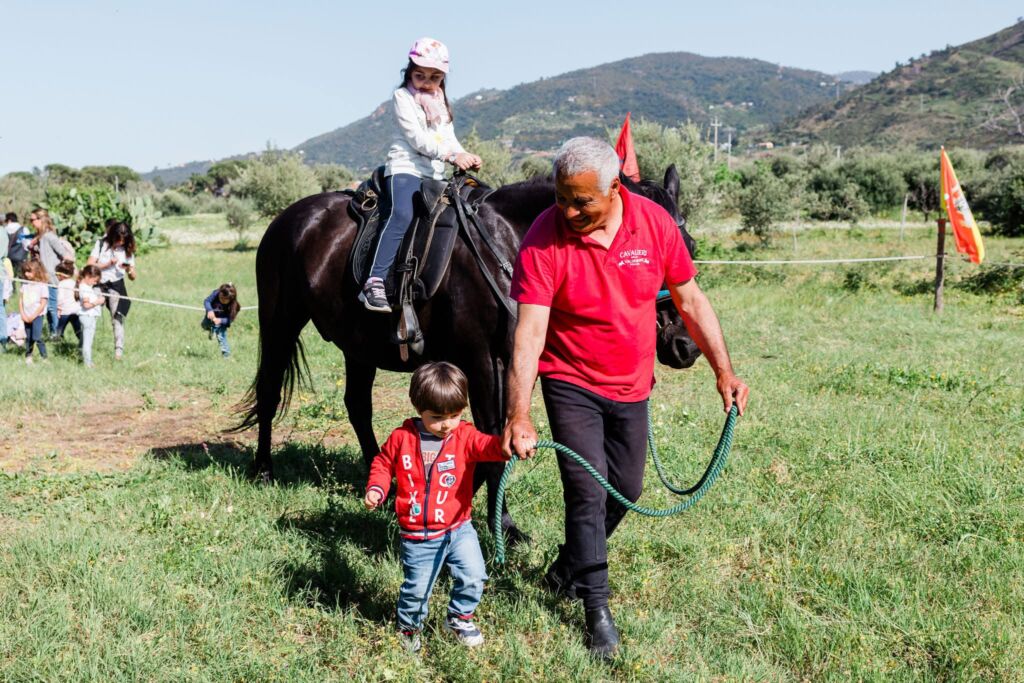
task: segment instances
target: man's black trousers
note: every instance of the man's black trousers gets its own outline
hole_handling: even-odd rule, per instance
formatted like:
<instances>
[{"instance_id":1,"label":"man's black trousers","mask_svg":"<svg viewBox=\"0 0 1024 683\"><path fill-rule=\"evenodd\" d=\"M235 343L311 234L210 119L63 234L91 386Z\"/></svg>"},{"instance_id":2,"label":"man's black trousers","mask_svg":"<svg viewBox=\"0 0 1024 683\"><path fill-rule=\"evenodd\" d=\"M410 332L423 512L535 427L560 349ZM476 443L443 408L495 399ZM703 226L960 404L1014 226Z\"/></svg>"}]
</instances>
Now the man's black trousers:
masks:
<instances>
[{"instance_id":1,"label":"man's black trousers","mask_svg":"<svg viewBox=\"0 0 1024 683\"><path fill-rule=\"evenodd\" d=\"M631 501L636 501L641 495L646 455L648 423L648 401L616 402L565 381L542 378L542 390L554 440L567 446L587 460L615 488ZM571 457L558 453L558 462L564 491L565 513L565 545L559 559L570 571L577 595L588 609L606 606L609 598L607 554L607 539L628 511L615 500Z\"/></svg>"}]
</instances>

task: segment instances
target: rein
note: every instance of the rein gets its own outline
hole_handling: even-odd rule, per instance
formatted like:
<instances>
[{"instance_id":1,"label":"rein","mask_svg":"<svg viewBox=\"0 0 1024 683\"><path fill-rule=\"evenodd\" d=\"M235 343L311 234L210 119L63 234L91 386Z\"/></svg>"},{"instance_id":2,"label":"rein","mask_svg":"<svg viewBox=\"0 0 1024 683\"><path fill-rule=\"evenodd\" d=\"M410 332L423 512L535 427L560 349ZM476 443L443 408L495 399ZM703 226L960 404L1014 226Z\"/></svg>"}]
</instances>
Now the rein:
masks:
<instances>
[{"instance_id":1,"label":"rein","mask_svg":"<svg viewBox=\"0 0 1024 683\"><path fill-rule=\"evenodd\" d=\"M479 248L472 235L471 228L475 230L497 261L502 272L511 278L513 270L510 261L502 256L493 239L477 220L477 206L486 199L490 192L468 207L460 192L469 177L466 173L455 174L450 186L452 194L451 201L456 211L458 223L470 251L491 292L508 313L512 321L517 318L516 308L509 300L507 293L500 287L484 261Z\"/></svg>"},{"instance_id":2,"label":"rein","mask_svg":"<svg viewBox=\"0 0 1024 683\"><path fill-rule=\"evenodd\" d=\"M734 403L727 417L722 431L707 468L696 484L684 489L673 485L667 479L653 439L653 419L649 413L648 445L660 479L669 491L677 495L690 497L671 507L662 509L643 507L629 500L611 485L585 458L566 446L551 440L537 441L536 448L551 448L571 458L593 477L612 498L629 510L648 517L668 517L685 511L697 504L718 478L725 466L732 446L734 430L739 408ZM505 563L505 539L501 524L501 514L495 514L492 531L495 543L495 561L500 564ZM496 510L503 510L506 486L518 457L514 454L506 465L497 488L496 499Z\"/></svg>"}]
</instances>

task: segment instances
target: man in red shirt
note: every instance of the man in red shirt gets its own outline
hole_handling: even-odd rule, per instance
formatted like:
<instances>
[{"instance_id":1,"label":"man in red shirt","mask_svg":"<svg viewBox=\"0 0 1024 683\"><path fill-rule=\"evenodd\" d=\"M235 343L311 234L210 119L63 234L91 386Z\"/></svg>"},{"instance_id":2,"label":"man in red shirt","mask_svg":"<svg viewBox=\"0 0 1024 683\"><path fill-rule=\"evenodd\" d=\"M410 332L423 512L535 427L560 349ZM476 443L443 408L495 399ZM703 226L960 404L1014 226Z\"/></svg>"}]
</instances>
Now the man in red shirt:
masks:
<instances>
[{"instance_id":1,"label":"man in red shirt","mask_svg":"<svg viewBox=\"0 0 1024 683\"><path fill-rule=\"evenodd\" d=\"M504 450L531 457L538 437L529 415L532 390L539 373L553 438L586 458L613 486L634 502L640 497L646 456L648 397L654 382L657 294L665 282L690 334L714 369L726 412L736 402L742 415L750 390L734 373L716 313L694 279L696 271L674 219L658 205L625 189L619 181L619 159L610 145L592 137L568 140L554 159L556 203L537 218L522 242L510 292L519 304L509 382L509 404ZM588 647L594 655L609 659L617 650L619 638L608 605L607 539L626 513L574 460L558 454L565 504L565 542L545 579L551 588L583 600Z\"/></svg>"}]
</instances>

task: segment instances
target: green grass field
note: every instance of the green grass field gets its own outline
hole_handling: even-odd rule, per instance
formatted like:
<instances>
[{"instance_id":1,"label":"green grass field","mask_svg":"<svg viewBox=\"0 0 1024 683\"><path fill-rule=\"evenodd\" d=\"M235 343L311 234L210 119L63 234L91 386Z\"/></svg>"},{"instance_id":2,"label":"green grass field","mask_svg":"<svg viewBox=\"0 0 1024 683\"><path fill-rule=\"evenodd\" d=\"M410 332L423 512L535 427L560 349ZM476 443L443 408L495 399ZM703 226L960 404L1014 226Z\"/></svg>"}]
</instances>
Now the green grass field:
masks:
<instances>
[{"instance_id":1,"label":"green grass field","mask_svg":"<svg viewBox=\"0 0 1024 683\"><path fill-rule=\"evenodd\" d=\"M340 353L308 329L305 334L315 390L304 389L278 431L278 484L259 487L243 477L253 435L235 443L219 435L255 369L257 327L253 311L229 331L235 357L225 362L197 325L201 314L137 305L129 317L126 359L115 366L106 317L96 341L96 371L86 371L66 348L30 368L15 354L0 355L0 434L22 449L16 466L0 465L0 681L693 680L1024 680L1024 365L1021 361L1024 281L1012 272L951 262L944 315L932 315L929 287L933 261L848 266L771 268L704 266L701 279L721 317L737 370L753 388L747 416L739 421L733 455L722 478L695 510L663 521L629 515L609 544L613 606L625 644L612 666L591 662L581 641L582 609L548 597L539 580L561 535L561 492L550 452L518 468L509 492L511 510L534 543L511 551L508 566L494 566L479 613L487 644L469 652L452 643L439 628L449 584L443 578L434 594L424 652L417 658L400 651L391 619L401 575L393 516L362 509L363 470L342 402L344 378ZM700 474L724 420L708 366L701 361L689 372L660 369L652 398L658 442L676 479L689 480ZM218 245L180 245L143 255L131 294L196 305L222 280L238 283L243 305L254 304L253 252ZM802 230L796 247L785 233L770 250L750 250L721 234L703 240L704 258L806 258L930 253L935 241L924 229L911 229L902 245L893 229ZM383 374L374 390L378 439L410 414L404 375ZM67 466L97 444L131 457L126 468L95 471ZM130 426L143 421L166 437L188 409L195 422L172 447L154 448ZM59 420L92 406L99 412L89 444ZM1024 261L1023 241L988 239L991 261ZM654 507L674 504L651 470L642 501ZM26 442L48 429L57 432L43 453ZM493 539L477 520L486 557L493 554Z\"/></svg>"}]
</instances>

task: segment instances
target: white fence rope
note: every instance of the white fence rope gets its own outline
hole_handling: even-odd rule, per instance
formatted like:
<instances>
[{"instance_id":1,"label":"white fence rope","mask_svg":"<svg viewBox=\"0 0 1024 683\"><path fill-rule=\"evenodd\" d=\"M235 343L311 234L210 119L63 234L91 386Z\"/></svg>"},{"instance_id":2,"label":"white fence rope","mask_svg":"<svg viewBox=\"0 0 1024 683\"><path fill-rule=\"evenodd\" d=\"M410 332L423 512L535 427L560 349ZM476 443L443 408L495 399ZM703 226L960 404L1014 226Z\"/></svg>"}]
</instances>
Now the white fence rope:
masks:
<instances>
[{"instance_id":1,"label":"white fence rope","mask_svg":"<svg viewBox=\"0 0 1024 683\"><path fill-rule=\"evenodd\" d=\"M694 264L727 265L750 265L754 266L773 265L806 265L884 262L935 259L936 255L912 255L910 256L874 257L843 259L811 259L789 260L694 260ZM205 308L201 307L129 296L120 296L120 298L130 301L199 312L205 312ZM982 264L989 266L1024 268L1024 263L1014 263L994 262ZM259 306L247 306L239 308L241 311L256 310ZM13 282L30 283L30 281L18 278L10 278Z\"/></svg>"},{"instance_id":2,"label":"white fence rope","mask_svg":"<svg viewBox=\"0 0 1024 683\"><path fill-rule=\"evenodd\" d=\"M935 255L929 256L910 256L876 257L845 259L812 259L790 260L694 260L694 264L739 265L802 265L856 263L934 259Z\"/></svg>"},{"instance_id":3,"label":"white fence rope","mask_svg":"<svg viewBox=\"0 0 1024 683\"><path fill-rule=\"evenodd\" d=\"M144 303L185 310L204 312L206 308L170 302L166 302L129 296L119 295L119 298L133 302ZM10 278L12 281L30 285L33 282L19 278ZM246 307L241 307L241 311L248 310L254 310L258 308L257 306L248 306Z\"/></svg>"}]
</instances>

